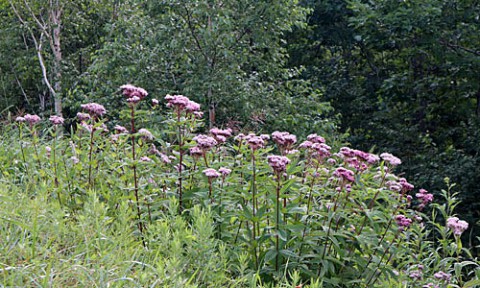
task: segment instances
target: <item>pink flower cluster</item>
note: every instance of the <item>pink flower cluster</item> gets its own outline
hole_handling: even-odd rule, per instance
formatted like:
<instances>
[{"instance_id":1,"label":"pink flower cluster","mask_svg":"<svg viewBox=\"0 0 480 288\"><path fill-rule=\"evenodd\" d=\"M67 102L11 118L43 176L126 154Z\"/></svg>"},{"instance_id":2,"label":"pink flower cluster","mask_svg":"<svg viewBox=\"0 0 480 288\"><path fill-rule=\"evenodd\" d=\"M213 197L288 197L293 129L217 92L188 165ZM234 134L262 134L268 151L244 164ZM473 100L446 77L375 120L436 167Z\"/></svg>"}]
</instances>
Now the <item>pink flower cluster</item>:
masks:
<instances>
[{"instance_id":1,"label":"pink flower cluster","mask_svg":"<svg viewBox=\"0 0 480 288\"><path fill-rule=\"evenodd\" d=\"M355 181L354 176L354 172L348 169L342 167L338 167L334 172L333 175L338 178L351 182L353 182Z\"/></svg>"},{"instance_id":2,"label":"pink flower cluster","mask_svg":"<svg viewBox=\"0 0 480 288\"><path fill-rule=\"evenodd\" d=\"M451 274L443 272L444 271L440 271L436 273L435 272L434 277L437 279L448 282L451 278Z\"/></svg>"},{"instance_id":3,"label":"pink flower cluster","mask_svg":"<svg viewBox=\"0 0 480 288\"><path fill-rule=\"evenodd\" d=\"M307 140L313 143L324 143L326 142L324 138L316 134L311 134L307 136Z\"/></svg>"},{"instance_id":4,"label":"pink flower cluster","mask_svg":"<svg viewBox=\"0 0 480 288\"><path fill-rule=\"evenodd\" d=\"M91 119L91 118L90 114L86 113L78 112L77 115L78 120L82 122L82 121L86 121L90 119Z\"/></svg>"},{"instance_id":5,"label":"pink flower cluster","mask_svg":"<svg viewBox=\"0 0 480 288\"><path fill-rule=\"evenodd\" d=\"M144 128L142 128L138 130L138 134L145 140L149 140L150 141L154 139L154 137L152 133L148 130Z\"/></svg>"},{"instance_id":6,"label":"pink flower cluster","mask_svg":"<svg viewBox=\"0 0 480 288\"><path fill-rule=\"evenodd\" d=\"M49 119L52 124L55 125L62 125L64 122L64 118L60 116L55 115L51 115Z\"/></svg>"},{"instance_id":7,"label":"pink flower cluster","mask_svg":"<svg viewBox=\"0 0 480 288\"><path fill-rule=\"evenodd\" d=\"M459 236L466 230L467 230L469 225L468 224L466 221L461 220L460 221L458 217L451 217L447 219L447 227L451 230L452 230L455 236Z\"/></svg>"},{"instance_id":8,"label":"pink flower cluster","mask_svg":"<svg viewBox=\"0 0 480 288\"><path fill-rule=\"evenodd\" d=\"M114 128L115 131L119 134L128 134L128 130L124 127L120 125L116 125Z\"/></svg>"},{"instance_id":9,"label":"pink flower cluster","mask_svg":"<svg viewBox=\"0 0 480 288\"><path fill-rule=\"evenodd\" d=\"M407 182L408 181L404 178L400 178L399 182L402 188L402 193L404 193L410 191L414 189L414 185L411 184Z\"/></svg>"},{"instance_id":10,"label":"pink flower cluster","mask_svg":"<svg viewBox=\"0 0 480 288\"><path fill-rule=\"evenodd\" d=\"M197 158L203 155L204 154L203 150L198 147L199 146L193 146L195 147L191 147L189 150L190 155L194 157L195 158Z\"/></svg>"},{"instance_id":11,"label":"pink flower cluster","mask_svg":"<svg viewBox=\"0 0 480 288\"><path fill-rule=\"evenodd\" d=\"M23 118L24 118L26 122L27 122L31 125L34 125L41 121L41 118L37 115L26 114Z\"/></svg>"},{"instance_id":12,"label":"pink flower cluster","mask_svg":"<svg viewBox=\"0 0 480 288\"><path fill-rule=\"evenodd\" d=\"M147 151L151 154L158 155L156 156L160 157L163 163L167 164L171 163L171 160L169 158L166 154L162 153L158 150L154 144L152 144L150 149Z\"/></svg>"},{"instance_id":13,"label":"pink flower cluster","mask_svg":"<svg viewBox=\"0 0 480 288\"><path fill-rule=\"evenodd\" d=\"M313 155L311 155L319 160L322 160L327 157L331 156L331 147L325 144L325 140L323 137L319 136L316 134L311 134L307 136L307 140L303 142L299 145L299 148L308 149L314 151Z\"/></svg>"},{"instance_id":14,"label":"pink flower cluster","mask_svg":"<svg viewBox=\"0 0 480 288\"><path fill-rule=\"evenodd\" d=\"M229 169L225 167L221 167L218 171L219 172L222 174L222 177L226 177L227 176L231 173L231 169Z\"/></svg>"},{"instance_id":15,"label":"pink flower cluster","mask_svg":"<svg viewBox=\"0 0 480 288\"><path fill-rule=\"evenodd\" d=\"M245 139L247 143L252 150L256 150L264 147L266 138L261 136L256 136L255 134L251 133L245 136L242 134L244 136L243 139Z\"/></svg>"},{"instance_id":16,"label":"pink flower cluster","mask_svg":"<svg viewBox=\"0 0 480 288\"><path fill-rule=\"evenodd\" d=\"M401 164L402 163L400 159L396 157L389 153L382 153L380 156L384 161L389 163L389 164L393 166L397 166Z\"/></svg>"},{"instance_id":17,"label":"pink flower cluster","mask_svg":"<svg viewBox=\"0 0 480 288\"><path fill-rule=\"evenodd\" d=\"M82 104L81 107L81 108L88 112L91 116L95 117L99 117L104 115L106 112L106 110L103 105L102 105L95 103L90 103L86 104ZM78 114L77 115L78 117Z\"/></svg>"},{"instance_id":18,"label":"pink flower cluster","mask_svg":"<svg viewBox=\"0 0 480 288\"><path fill-rule=\"evenodd\" d=\"M350 167L353 167L358 170L363 171L367 169L369 164L373 164L379 161L379 156L359 150L353 149L346 147L342 147L339 152L339 154Z\"/></svg>"},{"instance_id":19,"label":"pink flower cluster","mask_svg":"<svg viewBox=\"0 0 480 288\"><path fill-rule=\"evenodd\" d=\"M212 179L213 178L217 178L221 176L221 174L214 169L213 168L209 168L204 170L203 171L203 172L207 177Z\"/></svg>"},{"instance_id":20,"label":"pink flower cluster","mask_svg":"<svg viewBox=\"0 0 480 288\"><path fill-rule=\"evenodd\" d=\"M145 89L131 85L132 84L125 84L127 85L122 85L120 88L122 92L123 95L127 98L127 102L136 103L137 103L148 95L147 91Z\"/></svg>"},{"instance_id":21,"label":"pink flower cluster","mask_svg":"<svg viewBox=\"0 0 480 288\"><path fill-rule=\"evenodd\" d=\"M193 114L197 117L202 117L203 113L201 112L200 111L200 104L190 100L188 97L181 95L173 95L169 95L169 94L165 96L165 100L167 100L167 107L173 107L179 115L182 111L186 111L187 114L191 113Z\"/></svg>"},{"instance_id":22,"label":"pink flower cluster","mask_svg":"<svg viewBox=\"0 0 480 288\"><path fill-rule=\"evenodd\" d=\"M419 208L420 210L424 208L425 206L433 201L433 194L428 193L428 191L424 189L420 189L418 194L414 195L422 202L419 204Z\"/></svg>"},{"instance_id":23,"label":"pink flower cluster","mask_svg":"<svg viewBox=\"0 0 480 288\"><path fill-rule=\"evenodd\" d=\"M201 134L194 136L193 140L197 142L197 147L203 151L204 152L209 150L213 147L219 143L212 137L205 135Z\"/></svg>"},{"instance_id":24,"label":"pink flower cluster","mask_svg":"<svg viewBox=\"0 0 480 288\"><path fill-rule=\"evenodd\" d=\"M290 162L290 161L287 157L283 156L273 155L268 155L267 158L268 163L272 168L275 172L275 173L279 174L286 171L286 167Z\"/></svg>"},{"instance_id":25,"label":"pink flower cluster","mask_svg":"<svg viewBox=\"0 0 480 288\"><path fill-rule=\"evenodd\" d=\"M276 131L272 133L272 138L274 142L278 145L280 150L282 151L286 151L291 150L293 146L297 141L297 139L295 135L291 134L288 132L282 132Z\"/></svg>"},{"instance_id":26,"label":"pink flower cluster","mask_svg":"<svg viewBox=\"0 0 480 288\"><path fill-rule=\"evenodd\" d=\"M412 220L403 215L396 215L394 218L398 226L400 226L400 230L402 230L407 227L408 227L412 224Z\"/></svg>"},{"instance_id":27,"label":"pink flower cluster","mask_svg":"<svg viewBox=\"0 0 480 288\"><path fill-rule=\"evenodd\" d=\"M232 131L230 128L226 129L223 129L214 128L210 129L210 132L214 138L218 143L225 143L228 137L232 136Z\"/></svg>"}]
</instances>

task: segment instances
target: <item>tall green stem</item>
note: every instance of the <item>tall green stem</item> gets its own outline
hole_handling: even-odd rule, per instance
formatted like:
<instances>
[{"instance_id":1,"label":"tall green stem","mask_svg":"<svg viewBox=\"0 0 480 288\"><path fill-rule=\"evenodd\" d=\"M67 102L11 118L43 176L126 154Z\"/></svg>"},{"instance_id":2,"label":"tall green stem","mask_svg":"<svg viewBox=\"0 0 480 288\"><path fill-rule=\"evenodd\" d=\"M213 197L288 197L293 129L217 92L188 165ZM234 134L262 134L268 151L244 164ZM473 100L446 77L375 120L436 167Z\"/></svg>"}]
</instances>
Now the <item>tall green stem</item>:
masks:
<instances>
[{"instance_id":1,"label":"tall green stem","mask_svg":"<svg viewBox=\"0 0 480 288\"><path fill-rule=\"evenodd\" d=\"M132 156L132 168L134 175L134 191L136 202L137 213L138 223L138 227L141 234L143 247L146 247L146 245L144 237L144 229L143 224L141 219L141 215L138 186L137 169L136 159L135 146L135 131L136 133L135 126L135 106L133 103L131 106L131 134Z\"/></svg>"}]
</instances>

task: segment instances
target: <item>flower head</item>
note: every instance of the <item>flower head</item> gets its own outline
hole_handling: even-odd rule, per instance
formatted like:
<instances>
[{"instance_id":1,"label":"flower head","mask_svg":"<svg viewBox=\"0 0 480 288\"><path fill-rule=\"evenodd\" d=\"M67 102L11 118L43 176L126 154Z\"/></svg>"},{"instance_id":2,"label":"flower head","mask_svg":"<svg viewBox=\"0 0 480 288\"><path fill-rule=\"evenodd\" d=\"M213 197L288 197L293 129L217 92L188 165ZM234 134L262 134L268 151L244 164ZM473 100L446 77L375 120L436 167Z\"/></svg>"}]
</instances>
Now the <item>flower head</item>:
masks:
<instances>
[{"instance_id":1,"label":"flower head","mask_svg":"<svg viewBox=\"0 0 480 288\"><path fill-rule=\"evenodd\" d=\"M319 136L316 134L311 134L307 136L307 140L313 143L325 143L325 139L323 137Z\"/></svg>"},{"instance_id":2,"label":"flower head","mask_svg":"<svg viewBox=\"0 0 480 288\"><path fill-rule=\"evenodd\" d=\"M354 176L354 172L348 169L342 167L338 167L334 172L333 175L338 178L351 182L354 182L355 180Z\"/></svg>"},{"instance_id":3,"label":"flower head","mask_svg":"<svg viewBox=\"0 0 480 288\"><path fill-rule=\"evenodd\" d=\"M17 119L14 121L19 122L21 123L26 121L27 120L23 117L19 116L15 118Z\"/></svg>"},{"instance_id":4,"label":"flower head","mask_svg":"<svg viewBox=\"0 0 480 288\"><path fill-rule=\"evenodd\" d=\"M277 143L277 145L278 145L287 150L290 150L293 144L297 143L297 139L295 135L291 134L288 132L282 132L276 131L272 133L272 137L273 141Z\"/></svg>"},{"instance_id":5,"label":"flower head","mask_svg":"<svg viewBox=\"0 0 480 288\"><path fill-rule=\"evenodd\" d=\"M138 130L138 134L144 139L146 140L150 140L150 141L154 139L154 137L152 133L148 130L144 128Z\"/></svg>"},{"instance_id":6,"label":"flower head","mask_svg":"<svg viewBox=\"0 0 480 288\"><path fill-rule=\"evenodd\" d=\"M225 143L227 138L228 136L229 138L232 134L232 130L230 128L222 130L223 129L213 128L209 130L211 131L210 132L218 143Z\"/></svg>"},{"instance_id":7,"label":"flower head","mask_svg":"<svg viewBox=\"0 0 480 288\"><path fill-rule=\"evenodd\" d=\"M86 113L78 112L77 115L78 120L81 121L86 121L90 119L91 119L91 118L90 114Z\"/></svg>"},{"instance_id":8,"label":"flower head","mask_svg":"<svg viewBox=\"0 0 480 288\"><path fill-rule=\"evenodd\" d=\"M124 127L120 125L116 125L114 128L115 131L120 134L128 134L128 130Z\"/></svg>"},{"instance_id":9,"label":"flower head","mask_svg":"<svg viewBox=\"0 0 480 288\"><path fill-rule=\"evenodd\" d=\"M193 140L197 142L197 146L204 151L207 151L219 143L212 137L205 135L201 134L194 136Z\"/></svg>"},{"instance_id":10,"label":"flower head","mask_svg":"<svg viewBox=\"0 0 480 288\"><path fill-rule=\"evenodd\" d=\"M138 101L134 102L135 103L148 96L148 94L146 90L142 88L134 86L130 84L125 84L127 85L122 85L120 88L124 96L127 97L127 100L136 97L138 98Z\"/></svg>"},{"instance_id":11,"label":"flower head","mask_svg":"<svg viewBox=\"0 0 480 288\"><path fill-rule=\"evenodd\" d=\"M220 173L216 171L216 170L212 168L208 168L208 169L203 170L203 173L209 178L216 178L220 177Z\"/></svg>"},{"instance_id":12,"label":"flower head","mask_svg":"<svg viewBox=\"0 0 480 288\"><path fill-rule=\"evenodd\" d=\"M222 177L226 177L227 176L231 173L231 169L225 168L226 167L222 167L217 171L220 172L222 175Z\"/></svg>"},{"instance_id":13,"label":"flower head","mask_svg":"<svg viewBox=\"0 0 480 288\"><path fill-rule=\"evenodd\" d=\"M24 118L30 125L34 125L41 121L41 118L37 115L26 114L24 117Z\"/></svg>"},{"instance_id":14,"label":"flower head","mask_svg":"<svg viewBox=\"0 0 480 288\"><path fill-rule=\"evenodd\" d=\"M49 119L52 124L57 125L62 125L64 122L64 118L60 116L55 115L51 115Z\"/></svg>"},{"instance_id":15,"label":"flower head","mask_svg":"<svg viewBox=\"0 0 480 288\"><path fill-rule=\"evenodd\" d=\"M440 271L436 273L434 275L435 279L436 278L447 282L450 281L451 277L451 274L446 273L442 271Z\"/></svg>"},{"instance_id":16,"label":"flower head","mask_svg":"<svg viewBox=\"0 0 480 288\"><path fill-rule=\"evenodd\" d=\"M402 163L400 159L396 157L389 153L382 153L380 156L384 161L389 163L389 164L393 166L397 166L401 164Z\"/></svg>"},{"instance_id":17,"label":"flower head","mask_svg":"<svg viewBox=\"0 0 480 288\"><path fill-rule=\"evenodd\" d=\"M256 136L256 135L252 133L244 137L246 138L247 143L252 150L256 150L265 146L265 141L260 136Z\"/></svg>"},{"instance_id":18,"label":"flower head","mask_svg":"<svg viewBox=\"0 0 480 288\"><path fill-rule=\"evenodd\" d=\"M106 110L103 105L95 103L86 103L88 104L83 104L82 103L81 108L88 112L91 116L98 117L103 116L106 112ZM78 114L77 115L78 117Z\"/></svg>"},{"instance_id":19,"label":"flower head","mask_svg":"<svg viewBox=\"0 0 480 288\"><path fill-rule=\"evenodd\" d=\"M412 220L403 215L396 215L394 218L397 224L400 228L400 230L404 230L403 229L410 226L412 222Z\"/></svg>"},{"instance_id":20,"label":"flower head","mask_svg":"<svg viewBox=\"0 0 480 288\"><path fill-rule=\"evenodd\" d=\"M421 202L419 205L419 208L422 209L428 204L432 202L433 200L433 194L428 193L428 191L424 189L420 189L419 191L420 192L415 195Z\"/></svg>"},{"instance_id":21,"label":"flower head","mask_svg":"<svg viewBox=\"0 0 480 288\"><path fill-rule=\"evenodd\" d=\"M407 182L408 181L404 178L400 178L399 181L400 185L402 186L402 190L403 192L407 192L414 189L414 185L411 184Z\"/></svg>"},{"instance_id":22,"label":"flower head","mask_svg":"<svg viewBox=\"0 0 480 288\"><path fill-rule=\"evenodd\" d=\"M195 158L197 158L203 155L204 153L204 151L197 146L196 146L189 148L190 155L194 157Z\"/></svg>"},{"instance_id":23,"label":"flower head","mask_svg":"<svg viewBox=\"0 0 480 288\"><path fill-rule=\"evenodd\" d=\"M273 155L268 155L267 158L268 163L277 174L279 174L286 171L286 167L290 162L290 161L287 157L283 156Z\"/></svg>"},{"instance_id":24,"label":"flower head","mask_svg":"<svg viewBox=\"0 0 480 288\"><path fill-rule=\"evenodd\" d=\"M461 220L460 221L458 217L451 217L447 219L447 227L451 230L452 230L455 236L459 236L466 230L467 230L469 225L468 224L466 221Z\"/></svg>"}]
</instances>

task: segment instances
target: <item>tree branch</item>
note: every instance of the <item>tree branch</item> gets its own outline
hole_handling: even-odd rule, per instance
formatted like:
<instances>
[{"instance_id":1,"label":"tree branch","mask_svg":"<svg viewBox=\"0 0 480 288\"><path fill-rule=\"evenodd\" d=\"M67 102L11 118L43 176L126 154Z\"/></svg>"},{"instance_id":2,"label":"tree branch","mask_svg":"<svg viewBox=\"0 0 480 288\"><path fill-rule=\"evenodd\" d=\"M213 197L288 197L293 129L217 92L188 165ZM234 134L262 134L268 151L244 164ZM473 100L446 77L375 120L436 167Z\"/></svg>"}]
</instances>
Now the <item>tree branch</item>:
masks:
<instances>
[{"instance_id":1,"label":"tree branch","mask_svg":"<svg viewBox=\"0 0 480 288\"><path fill-rule=\"evenodd\" d=\"M480 50L476 50L458 45L456 44L450 43L443 40L440 40L440 43L445 46L449 48L454 50L458 50L458 49L468 53L476 55L476 56L480 56Z\"/></svg>"}]
</instances>

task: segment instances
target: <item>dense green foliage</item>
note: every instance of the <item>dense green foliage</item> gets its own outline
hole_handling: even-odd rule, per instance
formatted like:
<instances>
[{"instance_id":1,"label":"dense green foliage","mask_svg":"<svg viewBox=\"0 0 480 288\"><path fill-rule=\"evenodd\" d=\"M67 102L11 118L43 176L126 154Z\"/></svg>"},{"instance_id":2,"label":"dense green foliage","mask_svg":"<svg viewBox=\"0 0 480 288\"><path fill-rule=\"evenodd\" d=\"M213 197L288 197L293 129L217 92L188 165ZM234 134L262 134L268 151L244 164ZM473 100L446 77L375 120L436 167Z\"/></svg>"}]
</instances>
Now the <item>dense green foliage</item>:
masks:
<instances>
[{"instance_id":1,"label":"dense green foliage","mask_svg":"<svg viewBox=\"0 0 480 288\"><path fill-rule=\"evenodd\" d=\"M410 184L392 172L400 160L387 152L379 156L346 147L338 148L332 137L327 137L334 147L327 145L323 137L313 133L300 145L294 135L276 131L270 135L240 134L233 137L231 130L211 129L208 135L195 133L201 126L199 106L185 97L177 95L164 97L171 111L162 122L162 130L145 130L160 109L139 110L140 102L148 99L145 90L129 85L121 87L129 106L120 112L128 129L117 125L111 134L106 128L106 110L96 103L82 104L83 114L79 112L77 129L68 136L58 134L62 118L50 117L49 123L29 114L2 128L0 166L2 190L1 230L3 283L7 285L43 286L109 286L240 287L308 285L312 287L395 287L405 284L415 287L473 287L479 283L480 266L459 238L470 224L453 217L457 204L451 185L447 179L447 190L440 193L445 204L434 204L430 215L423 212L433 199L431 194Z\"/></svg>"},{"instance_id":2,"label":"dense green foliage","mask_svg":"<svg viewBox=\"0 0 480 288\"><path fill-rule=\"evenodd\" d=\"M337 112L341 114L342 129L349 132L348 142L364 149L387 149L403 160L402 170L415 184L438 191L446 174L458 183L462 191L460 197L464 203L459 210L471 221L477 221L480 216L479 195L479 123L480 87L478 73L480 67L479 34L479 24L480 4L476 1L303 1L303 6L313 8L306 29L297 29L289 42L290 64L294 67L305 65L304 77L322 88Z\"/></svg>"}]
</instances>

